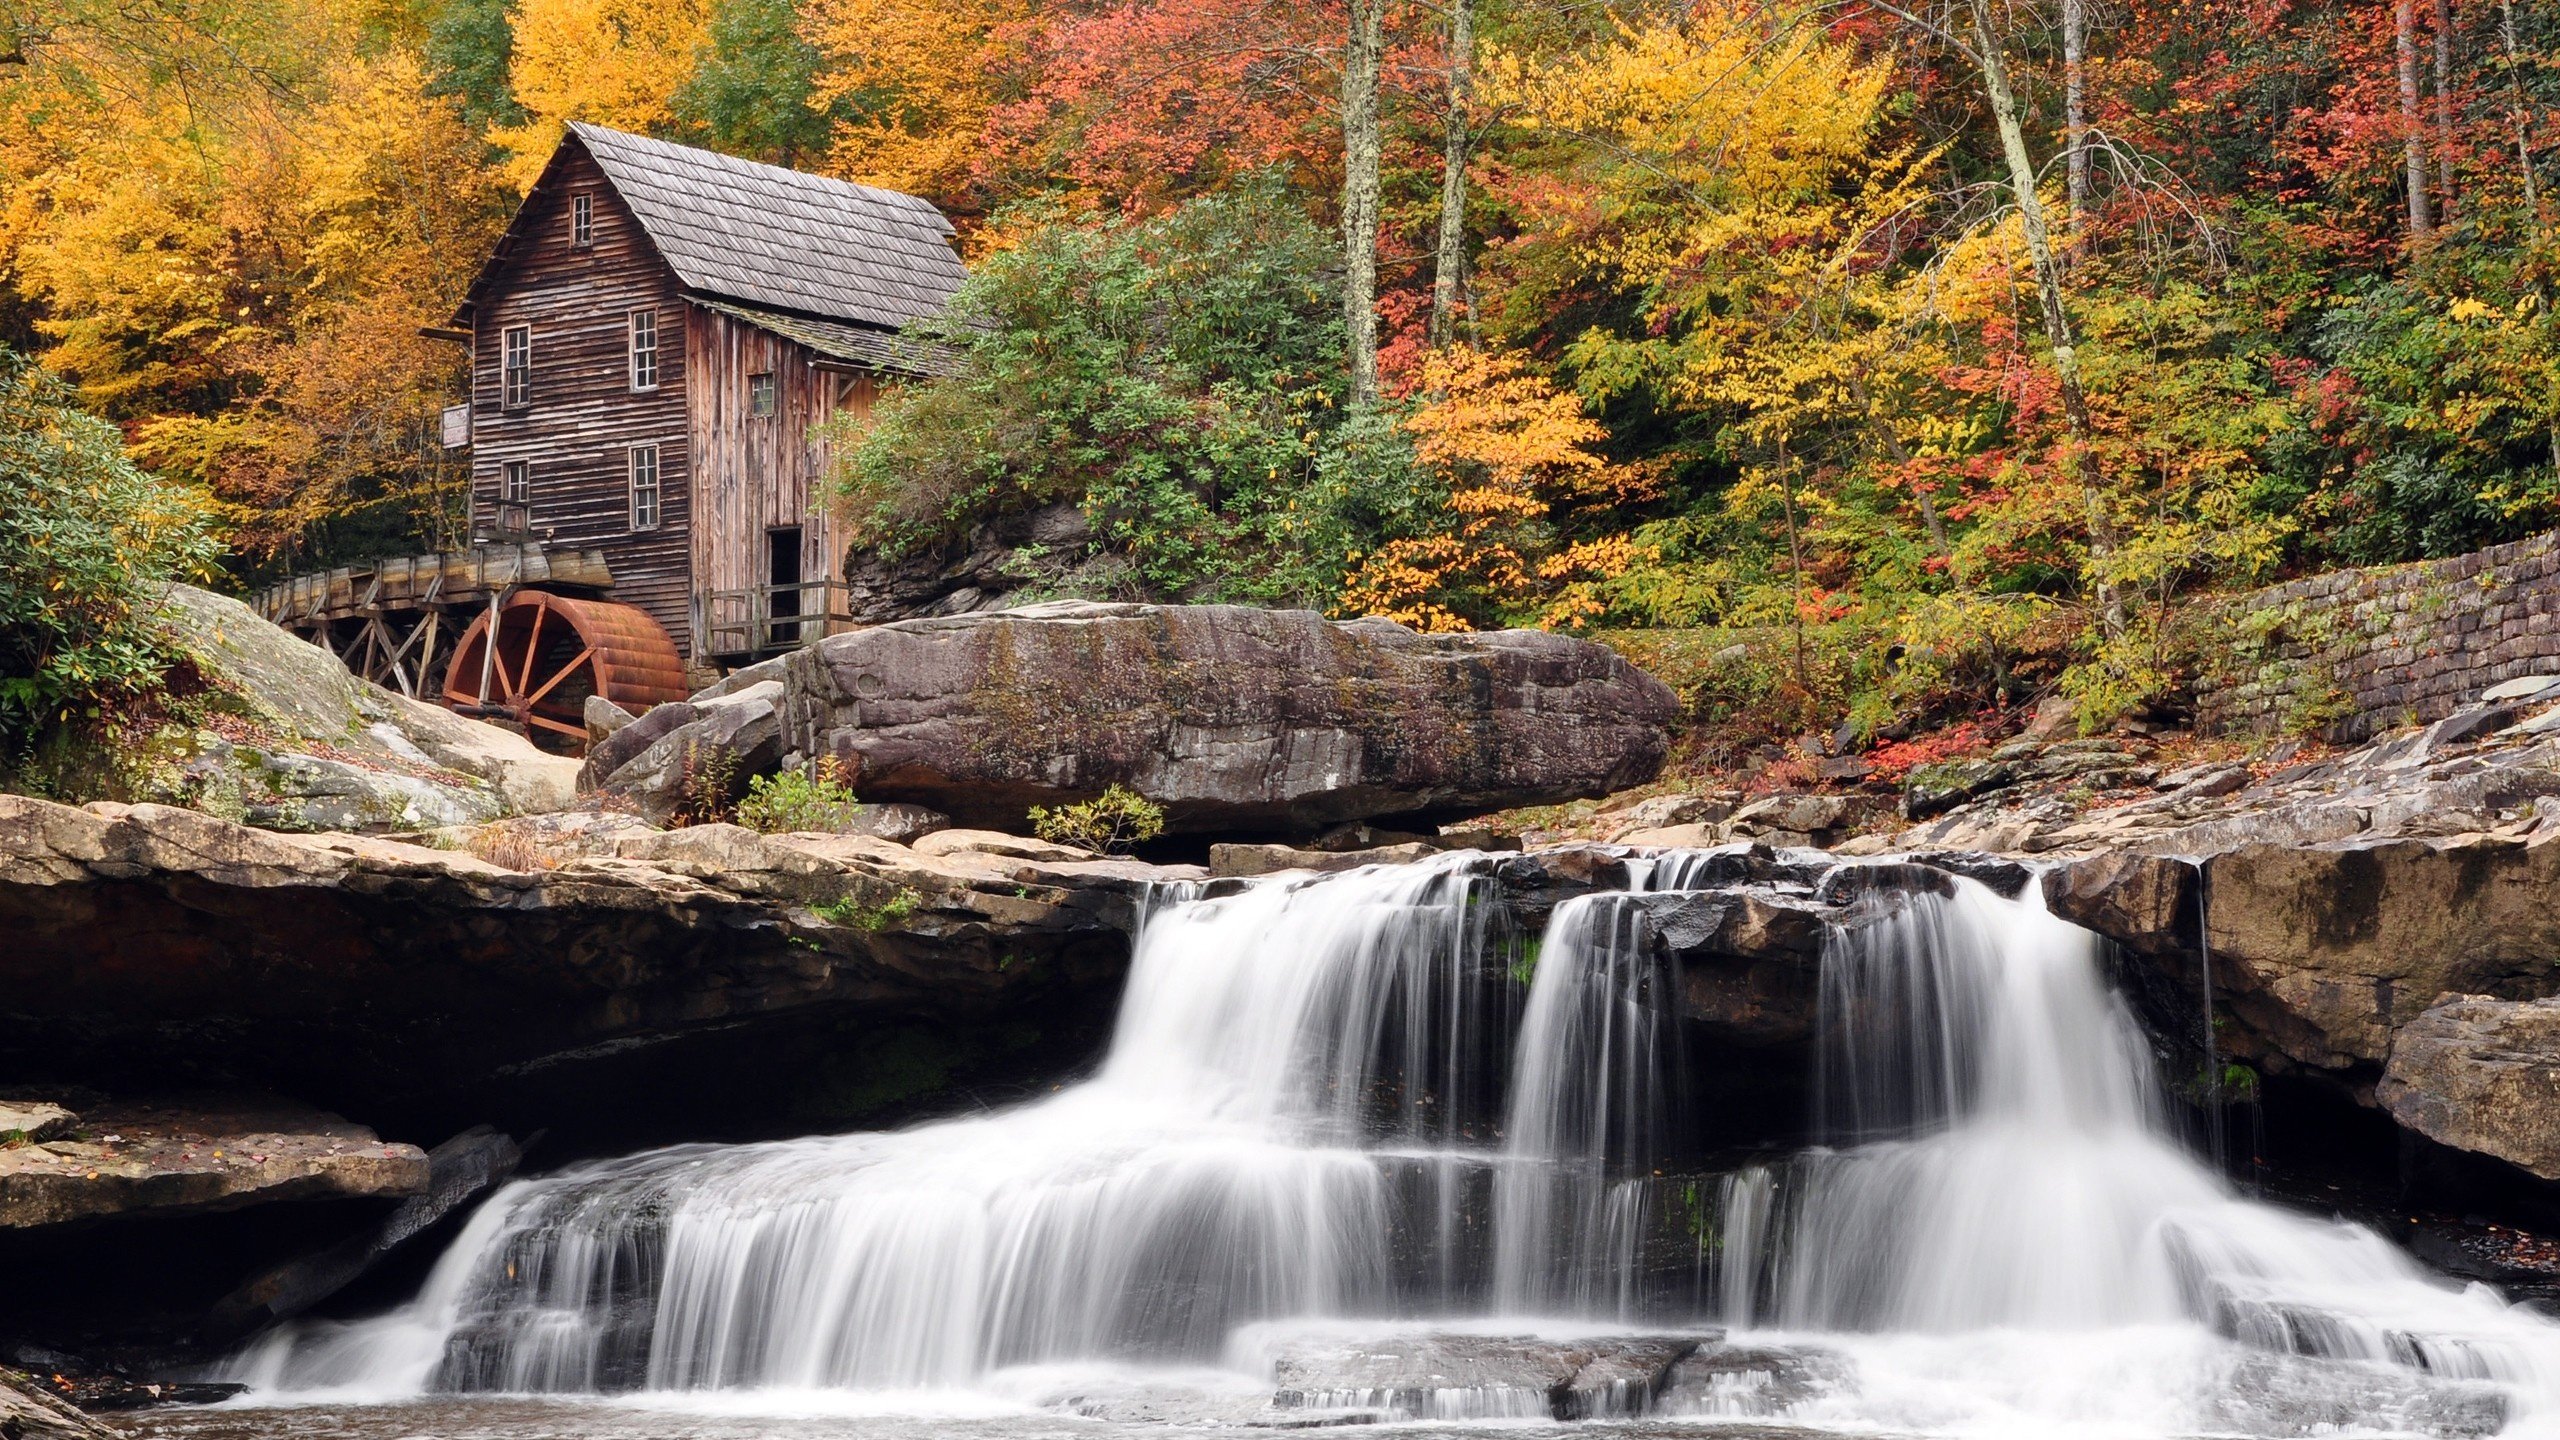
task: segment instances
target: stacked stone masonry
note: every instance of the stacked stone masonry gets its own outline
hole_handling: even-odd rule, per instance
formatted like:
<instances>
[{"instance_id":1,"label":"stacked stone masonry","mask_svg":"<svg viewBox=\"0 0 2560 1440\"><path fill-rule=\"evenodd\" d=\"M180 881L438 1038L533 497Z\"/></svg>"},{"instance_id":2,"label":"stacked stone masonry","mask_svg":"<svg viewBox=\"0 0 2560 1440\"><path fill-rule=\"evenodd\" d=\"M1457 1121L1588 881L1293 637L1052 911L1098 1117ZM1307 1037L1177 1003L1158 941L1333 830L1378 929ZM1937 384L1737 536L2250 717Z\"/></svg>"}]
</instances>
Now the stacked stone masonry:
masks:
<instances>
[{"instance_id":1,"label":"stacked stone masonry","mask_svg":"<svg viewBox=\"0 0 2560 1440\"><path fill-rule=\"evenodd\" d=\"M2490 686L2521 675L2560 671L2560 531L2547 533L2449 559L2324 574L2260 590L2221 605L2218 617L2230 640L2219 669L2198 679L2197 726L2213 733L2315 733L2337 742L2356 742L2392 728L2440 719Z\"/></svg>"}]
</instances>

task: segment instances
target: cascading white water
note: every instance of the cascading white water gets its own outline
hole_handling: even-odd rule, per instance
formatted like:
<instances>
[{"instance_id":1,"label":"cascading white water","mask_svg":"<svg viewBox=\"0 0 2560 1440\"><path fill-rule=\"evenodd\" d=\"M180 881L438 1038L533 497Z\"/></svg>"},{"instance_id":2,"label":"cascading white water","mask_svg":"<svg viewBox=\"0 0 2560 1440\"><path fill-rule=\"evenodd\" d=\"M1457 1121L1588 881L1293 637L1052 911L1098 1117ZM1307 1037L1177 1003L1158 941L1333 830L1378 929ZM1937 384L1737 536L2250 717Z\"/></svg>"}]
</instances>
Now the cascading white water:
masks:
<instances>
[{"instance_id":1,"label":"cascading white water","mask_svg":"<svg viewBox=\"0 0 2560 1440\"><path fill-rule=\"evenodd\" d=\"M2482 1410L2438 1382L2481 1381L2519 1429L2546 1423L2560 1394L2560 1331L2485 1291L2435 1281L2371 1231L2246 1202L2172 1143L2141 1034L2104 983L2094 937L1968 881L1878 907L1882 918L1833 933L1824 953L1818 1103L1823 1149L1720 1178L1683 1176L1677 976L1628 895L1589 895L1556 908L1522 998L1502 906L1480 860L1457 856L1431 865L1269 881L1223 897L1175 896L1144 925L1110 1053L1095 1078L1020 1109L895 1132L653 1152L510 1185L476 1214L412 1304L371 1322L288 1327L242 1358L237 1375L269 1390L422 1391L968 1387L1009 1366L1233 1363L1270 1322L1342 1316L1505 1325L1540 1316L1673 1327L1709 1319L1830 1357L1785 1405L1804 1422L1957 1433L2294 1434L2316 1425L2476 1434ZM1738 882L1738 856L1699 853L1637 867L1635 887L1658 892ZM1686 1288L1659 1284L1667 1208L1680 1204L1701 1265Z\"/></svg>"},{"instance_id":2,"label":"cascading white water","mask_svg":"<svg viewBox=\"0 0 2560 1440\"><path fill-rule=\"evenodd\" d=\"M1676 977L1652 952L1640 913L1624 896L1604 894L1570 899L1550 919L1519 1037L1503 1156L1494 1184L1494 1299L1501 1310L1518 1314L1624 1314L1631 1309L1626 1258L1642 1227L1641 1190L1672 1142L1679 1076Z\"/></svg>"},{"instance_id":3,"label":"cascading white water","mask_svg":"<svg viewBox=\"0 0 2560 1440\"><path fill-rule=\"evenodd\" d=\"M963 1385L997 1367L1083 1356L1192 1361L1216 1356L1235 1327L1267 1317L1446 1310L1461 1282L1460 1196L1490 1157L1465 1134L1489 1109L1485 1073L1509 1020L1482 1007L1501 994L1500 909L1484 882L1446 865L1370 871L1319 883L1301 877L1159 908L1144 925L1111 1051L1094 1079L1019 1110L893 1132L657 1151L509 1186L485 1208L407 1310L376 1323L285 1332L254 1353L241 1372L263 1387L564 1391L758 1386L896 1388Z\"/></svg>"}]
</instances>

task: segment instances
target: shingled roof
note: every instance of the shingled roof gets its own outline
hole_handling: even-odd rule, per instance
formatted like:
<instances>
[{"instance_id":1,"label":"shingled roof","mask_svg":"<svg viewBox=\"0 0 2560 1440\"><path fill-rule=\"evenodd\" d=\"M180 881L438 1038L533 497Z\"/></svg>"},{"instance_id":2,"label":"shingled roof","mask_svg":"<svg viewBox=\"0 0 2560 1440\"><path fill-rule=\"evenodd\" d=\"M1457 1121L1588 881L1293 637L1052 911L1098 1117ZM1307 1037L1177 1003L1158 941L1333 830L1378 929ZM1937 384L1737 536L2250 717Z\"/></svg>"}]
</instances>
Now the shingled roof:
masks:
<instances>
[{"instance_id":1,"label":"shingled roof","mask_svg":"<svg viewBox=\"0 0 2560 1440\"><path fill-rule=\"evenodd\" d=\"M960 373L964 365L960 350L932 341L921 341L873 328L805 317L704 299L697 301L702 307L760 327L804 346L824 357L863 367L920 376L948 376Z\"/></svg>"},{"instance_id":2,"label":"shingled roof","mask_svg":"<svg viewBox=\"0 0 2560 1440\"><path fill-rule=\"evenodd\" d=\"M954 227L935 205L918 197L750 161L576 121L562 146L583 145L682 285L697 296L894 331L942 310L966 275L951 242ZM503 244L465 302L465 311L494 276L511 244Z\"/></svg>"}]
</instances>

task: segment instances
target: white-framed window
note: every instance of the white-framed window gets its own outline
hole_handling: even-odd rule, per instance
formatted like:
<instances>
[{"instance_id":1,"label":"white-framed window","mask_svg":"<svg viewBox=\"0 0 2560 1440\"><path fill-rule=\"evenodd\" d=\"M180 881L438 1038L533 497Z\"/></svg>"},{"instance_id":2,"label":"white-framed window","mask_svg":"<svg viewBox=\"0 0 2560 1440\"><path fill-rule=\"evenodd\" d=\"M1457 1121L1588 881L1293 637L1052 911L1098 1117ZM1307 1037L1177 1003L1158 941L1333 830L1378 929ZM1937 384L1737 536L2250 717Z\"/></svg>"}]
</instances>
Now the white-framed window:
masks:
<instances>
[{"instance_id":1,"label":"white-framed window","mask_svg":"<svg viewBox=\"0 0 2560 1440\"><path fill-rule=\"evenodd\" d=\"M528 324L505 327L502 333L502 408L519 409L529 405L531 377L531 328Z\"/></svg>"},{"instance_id":2,"label":"white-framed window","mask_svg":"<svg viewBox=\"0 0 2560 1440\"><path fill-rule=\"evenodd\" d=\"M771 372L759 372L749 375L750 415L757 417L769 417L776 413L776 376Z\"/></svg>"},{"instance_id":3,"label":"white-framed window","mask_svg":"<svg viewBox=\"0 0 2560 1440\"><path fill-rule=\"evenodd\" d=\"M583 191L573 193L571 200L570 238L573 246L584 247L593 244L593 206L591 193Z\"/></svg>"},{"instance_id":4,"label":"white-framed window","mask_svg":"<svg viewBox=\"0 0 2560 1440\"><path fill-rule=\"evenodd\" d=\"M502 503L523 505L530 502L530 462L525 460L510 460L503 463L499 498Z\"/></svg>"},{"instance_id":5,"label":"white-framed window","mask_svg":"<svg viewBox=\"0 0 2560 1440\"><path fill-rule=\"evenodd\" d=\"M655 308L629 311L628 321L630 386L635 392L655 389L658 383L658 318Z\"/></svg>"},{"instance_id":6,"label":"white-framed window","mask_svg":"<svg viewBox=\"0 0 2560 1440\"><path fill-rule=\"evenodd\" d=\"M661 504L659 447L653 444L631 446L629 453L630 525L633 531L655 530L660 524Z\"/></svg>"}]
</instances>

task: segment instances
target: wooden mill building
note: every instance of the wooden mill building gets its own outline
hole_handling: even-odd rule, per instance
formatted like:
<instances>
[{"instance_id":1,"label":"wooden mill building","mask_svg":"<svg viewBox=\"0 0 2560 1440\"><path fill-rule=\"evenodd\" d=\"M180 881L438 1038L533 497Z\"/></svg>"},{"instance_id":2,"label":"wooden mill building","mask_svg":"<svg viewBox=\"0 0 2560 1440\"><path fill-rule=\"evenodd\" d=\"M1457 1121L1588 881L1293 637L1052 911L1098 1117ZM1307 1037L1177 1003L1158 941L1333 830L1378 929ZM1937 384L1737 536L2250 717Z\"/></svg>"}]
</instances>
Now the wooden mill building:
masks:
<instances>
[{"instance_id":1,"label":"wooden mill building","mask_svg":"<svg viewBox=\"0 0 2560 1440\"><path fill-rule=\"evenodd\" d=\"M826 448L812 428L840 414L866 415L884 381L946 369L944 352L899 338L903 326L941 312L964 277L948 219L929 201L586 124L572 124L442 334L471 347L470 401L447 414L447 445L469 445L474 555L398 560L285 582L261 598L268 615L348 654L352 665L416 693L441 691L464 709L524 711L554 662L577 653L533 634L516 657L498 609L522 588L641 613L612 620L653 654L629 657L625 669L654 676L651 686L611 677L617 643L590 636L589 675L540 698L560 730L580 689L597 688L641 704L704 674L810 640L829 626L841 553L825 501ZM465 625L501 632L496 651L472 651Z\"/></svg>"}]
</instances>

